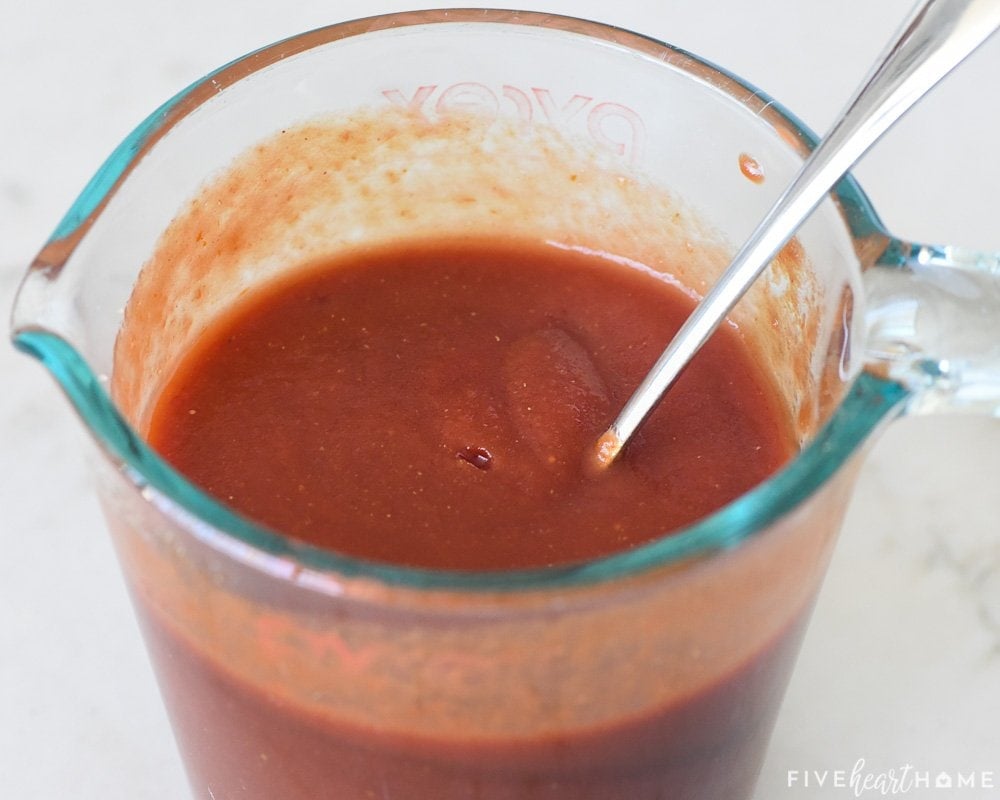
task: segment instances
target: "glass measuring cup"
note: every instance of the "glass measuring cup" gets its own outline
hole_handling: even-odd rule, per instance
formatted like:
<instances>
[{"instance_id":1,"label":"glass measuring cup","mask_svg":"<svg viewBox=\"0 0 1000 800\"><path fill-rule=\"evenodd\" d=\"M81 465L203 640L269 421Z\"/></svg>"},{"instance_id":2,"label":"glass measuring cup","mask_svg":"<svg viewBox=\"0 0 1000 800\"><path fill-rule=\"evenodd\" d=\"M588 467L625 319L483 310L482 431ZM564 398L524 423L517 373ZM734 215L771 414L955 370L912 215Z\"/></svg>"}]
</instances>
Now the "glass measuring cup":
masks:
<instances>
[{"instance_id":1,"label":"glass measuring cup","mask_svg":"<svg viewBox=\"0 0 1000 800\"><path fill-rule=\"evenodd\" d=\"M919 341L885 326L906 326L915 296L931 287L911 281L906 248L881 232L862 198L846 183L839 196L848 224L834 206L823 211L825 221L802 233L801 245L819 272L831 309L816 313L817 339L801 371L816 370L816 391L800 393L797 374L789 374L789 402L801 416L803 435L812 443L790 471L712 522L665 542L660 548L545 576L461 577L378 570L295 548L291 543L269 538L195 495L164 470L110 413L100 394L84 396L94 386L60 341L27 328L42 325L61 334L91 364L90 371L114 378L128 368L114 362L111 348L121 324L118 313L134 286L137 267L149 258L155 240L197 184L254 139L285 125L355 98L331 96L343 90L338 78L370 69L373 83L352 86L363 101L393 104L400 100L433 114L451 104L491 109L494 99L507 117L519 118L526 106L537 124L554 117L597 145L670 186L736 243L761 210L754 204L769 189L778 190L785 176L783 164L793 163L804 144L780 141L803 136L793 122L771 107L759 123L751 119L767 99L745 98L750 89L665 47L620 33L568 22L547 23L564 32L536 40L532 57L529 38L542 36L541 31L506 27L477 35L468 24L426 40L423 50L415 39L431 33L408 28L367 39L375 50L368 60L356 58L365 40L354 38L338 52L325 42L380 23L346 26L276 47L204 81L129 141L100 179L113 183L127 171L109 202L88 219L94 207L103 205L107 187L99 182L75 208L27 281L15 323L24 328L19 341L36 349L58 370L85 417L111 453L113 467L104 491L134 594L152 632L158 622L175 628L215 662L238 664L244 685L266 687L275 698L288 688L308 699L320 691L304 674L298 687L282 686L279 675L246 674L255 669L253 652L268 653L272 644L286 665L321 658L344 664L382 642L387 649L371 657L365 680L372 681L409 653L423 684L483 673L506 633L518 628L494 671L509 668L511 677L491 675L493 687L511 687L488 708L488 697L433 696L450 707L468 704L469 719L453 727L484 739L536 743L558 735L570 737L582 753L586 732L607 731L614 723L645 718L644 710L678 706L676 698L701 693L711 685L734 686L737 667L750 664L811 596L825 550L814 542L815 550L801 555L805 568L800 575L782 575L776 586L749 591L732 627L744 626L747 641L723 641L704 618L693 630L680 620L711 598L728 614L748 575L760 580L770 574L759 563L774 564L791 544L786 540L828 535L839 512L847 473L837 471L868 430L906 398L924 404L951 399L965 403L971 390L989 389L989 352L935 350L947 344L937 332L919 331ZM440 720L397 720L407 706L434 698L413 696L408 683L386 698L379 726L389 728L384 737L386 780L404 781L405 766L414 762L399 745L399 736L420 735L423 741L452 741ZM579 700L581 717L547 733L545 727L573 706L571 690L604 685L609 675L625 680L623 669L595 673L617 657L648 656L644 672L627 679L645 686L649 696L624 702L624 690L614 697ZM535 687L541 674L551 684L549 705L522 721L523 730L502 729L496 704L508 703L523 713L517 688ZM912 371L916 382L909 391L862 372L867 309L893 312L880 318L868 348L900 378ZM575 771L566 765L550 764L548 776L579 775L575 789L565 788L570 778L549 777L566 796L584 796L602 785L594 775L616 773L625 768L614 762ZM194 774L208 775L175 681L173 713ZM766 708L740 722L755 733L743 736L743 755L713 762L722 774L752 760L746 753L761 744ZM457 769L486 794L497 793L496 763L466 755L472 765ZM685 779L707 796L724 796L726 776L688 778L664 768L657 780L681 787ZM395 634L450 619L451 635L432 642L433 630L420 629L424 642L390 647ZM954 373L955 358L980 354L983 380L947 383ZM737 171L737 153L749 151L765 168L767 179L760 187ZM361 726L374 726L380 700L371 688L354 700ZM951 278L976 283L976 275L914 268L924 282ZM576 664L591 664L564 687L558 659L572 656ZM387 51L414 47L411 60L394 57L390 76L375 70ZM333 665L329 674L311 678L341 683L356 693L361 677L350 680ZM600 62L557 80L553 63ZM853 352L845 354L836 323L849 316ZM943 383L925 371L947 355L952 372ZM496 36L501 57L516 53L491 69L482 62ZM833 427L814 440L813 430L842 401ZM878 259L902 264L900 271L871 267L862 280L855 273ZM648 642L650 618L677 620ZM544 770L535 764L503 767L524 778ZM769 688L741 696L772 697L778 668L768 672ZM243 88L251 97L261 93L258 106L229 84L251 72ZM232 622L232 637L214 642L211 631ZM351 713L342 697L331 715L343 722ZM678 131L661 115L680 116L692 126ZM662 84L646 85L646 70L665 73ZM546 618L546 637L537 638L531 623ZM460 34L471 38L468 48L443 42ZM747 538L736 550L708 557L715 550ZM171 685L166 656L159 659L165 687ZM242 599L272 597L257 603L251 617ZM924 351L915 357L901 347L915 341ZM213 608L214 623L188 601ZM678 559L701 557L679 574ZM685 668L697 673L694 688L682 678ZM335 595L327 608L317 602L324 592ZM229 86L214 102L206 99L216 88ZM946 288L934 307L948 309ZM588 231L598 239L615 237L608 231ZM181 574L174 582L163 578L175 567ZM141 159L134 171L127 147ZM603 632L603 650L590 645ZM593 39L566 34L566 26ZM893 305L879 299L898 292ZM718 737L731 730L720 720ZM249 761L246 774L263 768ZM465 20L490 18L478 12ZM459 58L475 56L467 67Z\"/></svg>"}]
</instances>

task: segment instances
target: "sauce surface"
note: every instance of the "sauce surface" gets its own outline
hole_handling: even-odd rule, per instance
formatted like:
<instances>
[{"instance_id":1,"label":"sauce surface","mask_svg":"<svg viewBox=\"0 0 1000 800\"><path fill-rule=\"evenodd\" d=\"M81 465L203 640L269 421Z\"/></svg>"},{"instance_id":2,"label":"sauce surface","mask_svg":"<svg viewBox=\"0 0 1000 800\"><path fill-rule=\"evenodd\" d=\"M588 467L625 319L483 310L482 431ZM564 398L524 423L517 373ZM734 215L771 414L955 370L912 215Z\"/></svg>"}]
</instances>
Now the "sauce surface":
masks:
<instances>
[{"instance_id":1,"label":"sauce surface","mask_svg":"<svg viewBox=\"0 0 1000 800\"><path fill-rule=\"evenodd\" d=\"M252 294L210 327L186 356L160 394L147 431L151 444L192 481L244 514L293 537L350 555L408 566L475 570L531 567L574 562L631 548L697 520L764 480L793 454L791 426L738 332L725 326L709 342L609 471L588 478L584 457L693 307L693 300L657 274L594 253L535 242L487 240L422 242L370 250L308 269Z\"/></svg>"}]
</instances>

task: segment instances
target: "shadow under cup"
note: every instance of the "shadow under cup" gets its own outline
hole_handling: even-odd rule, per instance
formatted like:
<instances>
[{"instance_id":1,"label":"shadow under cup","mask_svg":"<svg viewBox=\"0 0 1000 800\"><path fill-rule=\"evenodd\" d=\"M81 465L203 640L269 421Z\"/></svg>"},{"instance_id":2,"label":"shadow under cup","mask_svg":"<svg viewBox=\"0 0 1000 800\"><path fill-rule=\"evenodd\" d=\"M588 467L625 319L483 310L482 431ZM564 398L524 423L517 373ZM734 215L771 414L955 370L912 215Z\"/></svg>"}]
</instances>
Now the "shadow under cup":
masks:
<instances>
[{"instance_id":1,"label":"shadow under cup","mask_svg":"<svg viewBox=\"0 0 1000 800\"><path fill-rule=\"evenodd\" d=\"M78 299L64 332L95 373L110 376L111 394L128 427L108 411L99 461L102 500L196 797L246 800L324 798L712 799L749 797L802 632L845 507L853 470L842 466L891 403L878 395L876 412L831 444L809 444L841 404L860 368L852 357L863 260L887 243L862 196L850 185L822 205L731 317L775 381L806 453L778 476L695 527L618 556L566 568L502 574L441 573L368 564L310 548L244 521L173 474L130 430L142 431L165 376L209 321L245 290L328 256L402 240L511 235L606 254L662 273L694 294L703 293L797 169L812 142L806 132L759 92L682 52L622 31L564 18L480 11L403 15L334 26L275 45L218 71L162 107L112 158L60 229L75 247L63 271Z\"/></svg>"}]
</instances>

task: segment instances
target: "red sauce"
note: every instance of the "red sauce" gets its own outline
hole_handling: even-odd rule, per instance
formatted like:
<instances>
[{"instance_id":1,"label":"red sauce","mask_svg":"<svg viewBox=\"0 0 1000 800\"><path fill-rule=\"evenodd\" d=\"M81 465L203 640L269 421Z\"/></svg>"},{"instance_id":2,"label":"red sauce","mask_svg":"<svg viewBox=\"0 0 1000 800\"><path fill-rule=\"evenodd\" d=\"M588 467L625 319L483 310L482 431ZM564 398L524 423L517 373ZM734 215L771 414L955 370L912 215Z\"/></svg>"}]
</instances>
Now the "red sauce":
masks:
<instances>
[{"instance_id":1,"label":"red sauce","mask_svg":"<svg viewBox=\"0 0 1000 800\"><path fill-rule=\"evenodd\" d=\"M723 328L702 351L610 470L589 478L584 457L694 305L690 298L661 278L598 255L538 243L442 241L375 250L305 270L248 298L201 337L162 392L148 431L151 442L170 462L209 492L251 517L300 539L348 554L395 564L454 569L498 569L567 563L631 548L696 520L748 490L780 466L791 454L790 424L736 329Z\"/></svg>"},{"instance_id":2,"label":"red sauce","mask_svg":"<svg viewBox=\"0 0 1000 800\"><path fill-rule=\"evenodd\" d=\"M225 667L204 658L147 611L145 630L167 706L197 799L204 800L468 800L745 800L751 795L777 711L798 648L801 623L768 644L757 657L695 695L685 697L647 717L583 731L526 739L469 740L459 737L404 736L346 724L338 725L301 709L290 708L232 675Z\"/></svg>"},{"instance_id":3,"label":"red sauce","mask_svg":"<svg viewBox=\"0 0 1000 800\"><path fill-rule=\"evenodd\" d=\"M752 487L783 463L792 451L789 421L736 329L724 328L709 343L618 460L596 478L585 467L585 456L694 304L689 297L657 275L593 254L539 243L441 241L374 250L305 270L248 298L208 328L164 387L150 425L150 440L170 461L208 491L250 516L303 540L369 559L438 568L497 569L565 563L631 548L703 516ZM537 736L410 734L342 720L325 704L321 713L238 676L235 664L204 653L151 603L138 602L155 663L197 796L222 800L367 800L532 800L733 800L749 796L796 647L801 614L752 654L650 711ZM360 691L373 692L363 669L345 679ZM481 672L471 667L454 680L482 680Z\"/></svg>"}]
</instances>

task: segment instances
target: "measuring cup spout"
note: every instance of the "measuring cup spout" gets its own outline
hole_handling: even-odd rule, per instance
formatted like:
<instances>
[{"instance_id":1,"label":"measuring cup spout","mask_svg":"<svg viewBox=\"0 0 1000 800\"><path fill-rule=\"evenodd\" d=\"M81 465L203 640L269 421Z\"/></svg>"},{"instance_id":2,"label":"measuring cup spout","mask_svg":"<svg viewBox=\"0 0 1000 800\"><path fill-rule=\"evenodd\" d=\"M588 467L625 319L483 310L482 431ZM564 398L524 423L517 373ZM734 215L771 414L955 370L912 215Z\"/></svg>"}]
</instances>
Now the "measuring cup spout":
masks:
<instances>
[{"instance_id":1,"label":"measuring cup spout","mask_svg":"<svg viewBox=\"0 0 1000 800\"><path fill-rule=\"evenodd\" d=\"M41 250L26 274L17 293L10 320L10 336L14 347L39 360L55 379L99 447L121 461L143 449L138 444L138 437L113 402L107 390L111 353L102 354L94 338L103 335L108 325L118 325L119 314L101 316L104 310L100 305L88 302L78 285L80 276L64 272L63 268L82 237L82 230L74 227L61 236L59 230Z\"/></svg>"}]
</instances>

